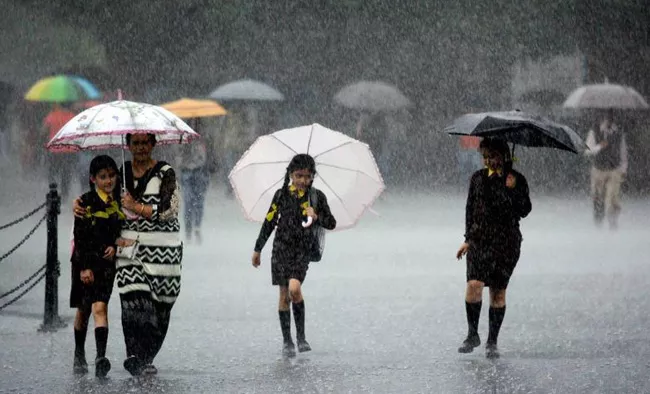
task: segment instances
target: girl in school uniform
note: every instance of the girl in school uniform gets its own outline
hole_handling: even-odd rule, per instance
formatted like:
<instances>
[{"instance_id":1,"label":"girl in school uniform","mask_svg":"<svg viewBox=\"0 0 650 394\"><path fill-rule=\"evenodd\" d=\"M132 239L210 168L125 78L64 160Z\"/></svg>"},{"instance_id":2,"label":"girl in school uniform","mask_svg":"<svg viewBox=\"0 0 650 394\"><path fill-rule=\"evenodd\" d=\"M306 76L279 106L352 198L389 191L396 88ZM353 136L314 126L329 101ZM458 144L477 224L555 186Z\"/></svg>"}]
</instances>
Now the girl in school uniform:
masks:
<instances>
[{"instance_id":1,"label":"girl in school uniform","mask_svg":"<svg viewBox=\"0 0 650 394\"><path fill-rule=\"evenodd\" d=\"M330 231L336 227L336 221L331 212L324 193L311 186L316 172L314 159L305 153L294 156L287 168L283 186L275 192L272 202L255 244L252 260L253 267L259 267L261 251L273 231L277 227L273 245L271 264L272 284L279 287L279 317L283 341L283 355L287 357L295 356L295 347L291 335L291 319L290 302L294 313L298 351L303 352L312 350L305 337L305 304L302 291L302 285L306 277L315 233L311 227L303 227L302 223L309 217L313 220L312 226L319 226Z\"/></svg>"},{"instance_id":2,"label":"girl in school uniform","mask_svg":"<svg viewBox=\"0 0 650 394\"><path fill-rule=\"evenodd\" d=\"M118 169L114 160L105 154L94 158L90 164L90 191L80 196L80 206L86 211L82 216L74 219L74 249L71 257L72 269L72 283L70 299L70 307L77 309L74 324L75 347L73 369L74 373L86 373L88 369L85 357L85 341L89 319L92 313L95 324L95 335L96 347L95 372L98 377L105 377L111 367L109 360L105 357L108 335L107 305L111 296L116 271L115 260L116 245L121 230L121 221L125 219L118 203Z\"/></svg>"},{"instance_id":3,"label":"girl in school uniform","mask_svg":"<svg viewBox=\"0 0 650 394\"><path fill-rule=\"evenodd\" d=\"M511 276L519 259L522 237L519 226L520 219L525 218L532 209L527 182L522 174L512 169L512 161L507 143L501 140L483 139L479 146L486 168L475 172L471 179L466 208L466 223L465 240L456 254L458 260L467 254L467 283L465 299L468 328L468 335L458 350L461 353L469 353L481 343L478 331L478 324L481 311L483 290L486 285L490 289L489 332L486 344L486 357L491 358L498 358L497 340L506 309L506 290Z\"/></svg>"}]
</instances>

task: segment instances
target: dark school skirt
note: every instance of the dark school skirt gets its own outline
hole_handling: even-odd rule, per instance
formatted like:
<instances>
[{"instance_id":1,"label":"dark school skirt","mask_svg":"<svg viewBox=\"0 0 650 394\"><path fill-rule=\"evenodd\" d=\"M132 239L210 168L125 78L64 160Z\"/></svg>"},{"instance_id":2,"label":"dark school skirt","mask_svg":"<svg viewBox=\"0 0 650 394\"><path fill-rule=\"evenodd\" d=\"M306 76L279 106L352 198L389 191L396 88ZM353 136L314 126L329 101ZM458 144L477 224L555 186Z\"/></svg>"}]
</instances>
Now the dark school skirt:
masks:
<instances>
[{"instance_id":1,"label":"dark school skirt","mask_svg":"<svg viewBox=\"0 0 650 394\"><path fill-rule=\"evenodd\" d=\"M275 285L284 287L288 286L290 279L296 279L302 284L305 280L309 266L309 262L305 254L301 253L279 253L274 250L271 260L271 264L272 284Z\"/></svg>"},{"instance_id":2,"label":"dark school skirt","mask_svg":"<svg viewBox=\"0 0 650 394\"><path fill-rule=\"evenodd\" d=\"M475 244L471 244L466 257L467 267L467 272L466 277L467 281L474 280L482 282L488 287L495 289L506 289L510 279L520 257L521 236L508 240L508 242L495 244L487 242Z\"/></svg>"},{"instance_id":3,"label":"dark school skirt","mask_svg":"<svg viewBox=\"0 0 650 394\"><path fill-rule=\"evenodd\" d=\"M80 308L85 309L90 308L93 303L98 302L108 303L112 293L116 269L105 269L93 270L94 280L92 284L87 285L81 282L80 275L81 270L77 269L73 266L72 273L72 283L70 297L70 308Z\"/></svg>"}]
</instances>

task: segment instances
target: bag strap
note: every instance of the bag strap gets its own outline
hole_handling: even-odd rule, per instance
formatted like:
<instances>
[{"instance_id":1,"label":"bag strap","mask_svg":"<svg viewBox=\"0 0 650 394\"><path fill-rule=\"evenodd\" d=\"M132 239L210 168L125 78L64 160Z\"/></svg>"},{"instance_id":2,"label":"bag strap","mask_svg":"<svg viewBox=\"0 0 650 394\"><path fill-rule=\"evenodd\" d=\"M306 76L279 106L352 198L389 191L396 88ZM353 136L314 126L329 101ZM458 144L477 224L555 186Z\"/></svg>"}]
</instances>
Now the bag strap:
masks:
<instances>
[{"instance_id":1,"label":"bag strap","mask_svg":"<svg viewBox=\"0 0 650 394\"><path fill-rule=\"evenodd\" d=\"M314 208L316 210L318 206L318 194L316 189L312 188L310 188L309 197L309 202L310 206Z\"/></svg>"}]
</instances>

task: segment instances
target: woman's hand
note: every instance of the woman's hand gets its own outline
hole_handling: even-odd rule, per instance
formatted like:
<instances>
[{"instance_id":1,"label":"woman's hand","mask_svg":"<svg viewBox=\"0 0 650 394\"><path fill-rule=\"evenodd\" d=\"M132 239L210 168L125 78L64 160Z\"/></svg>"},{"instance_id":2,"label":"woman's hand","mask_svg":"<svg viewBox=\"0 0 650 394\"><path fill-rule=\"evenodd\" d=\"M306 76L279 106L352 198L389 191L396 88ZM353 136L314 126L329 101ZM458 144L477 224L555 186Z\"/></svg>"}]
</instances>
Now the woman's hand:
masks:
<instances>
[{"instance_id":1,"label":"woman's hand","mask_svg":"<svg viewBox=\"0 0 650 394\"><path fill-rule=\"evenodd\" d=\"M118 238L116 241L116 245L120 247L126 247L131 246L135 244L135 240L131 239L122 238Z\"/></svg>"},{"instance_id":2,"label":"woman's hand","mask_svg":"<svg viewBox=\"0 0 650 394\"><path fill-rule=\"evenodd\" d=\"M260 266L261 262L261 253L259 252L254 252L251 259L252 261L252 265L256 268Z\"/></svg>"},{"instance_id":3,"label":"woman's hand","mask_svg":"<svg viewBox=\"0 0 650 394\"><path fill-rule=\"evenodd\" d=\"M516 184L516 178L514 174L510 173L509 173L506 178L506 187L511 188L515 188Z\"/></svg>"},{"instance_id":4,"label":"woman's hand","mask_svg":"<svg viewBox=\"0 0 650 394\"><path fill-rule=\"evenodd\" d=\"M121 201L122 207L123 207L130 211L134 212L138 212L141 204L136 201L130 194L130 193L126 192L122 198Z\"/></svg>"},{"instance_id":5,"label":"woman's hand","mask_svg":"<svg viewBox=\"0 0 650 394\"><path fill-rule=\"evenodd\" d=\"M314 208L310 206L311 207L307 207L306 212L306 213L308 217L312 217L313 221L315 221L318 219L318 215L316 214Z\"/></svg>"},{"instance_id":6,"label":"woman's hand","mask_svg":"<svg viewBox=\"0 0 650 394\"><path fill-rule=\"evenodd\" d=\"M93 270L87 269L81 271L80 276L81 282L85 284L85 285L89 285L93 283L94 281L94 275L92 271Z\"/></svg>"},{"instance_id":7,"label":"woman's hand","mask_svg":"<svg viewBox=\"0 0 650 394\"><path fill-rule=\"evenodd\" d=\"M77 197L73 202L73 215L78 218L83 218L86 212L86 211L81 205L81 198Z\"/></svg>"},{"instance_id":8,"label":"woman's hand","mask_svg":"<svg viewBox=\"0 0 650 394\"><path fill-rule=\"evenodd\" d=\"M465 242L464 242L460 247L456 254L456 257L459 261L464 256L467 254L469 247L469 243Z\"/></svg>"},{"instance_id":9,"label":"woman's hand","mask_svg":"<svg viewBox=\"0 0 650 394\"><path fill-rule=\"evenodd\" d=\"M116 251L116 249L112 246L108 246L105 250L103 257L104 259L111 260L114 258Z\"/></svg>"}]
</instances>

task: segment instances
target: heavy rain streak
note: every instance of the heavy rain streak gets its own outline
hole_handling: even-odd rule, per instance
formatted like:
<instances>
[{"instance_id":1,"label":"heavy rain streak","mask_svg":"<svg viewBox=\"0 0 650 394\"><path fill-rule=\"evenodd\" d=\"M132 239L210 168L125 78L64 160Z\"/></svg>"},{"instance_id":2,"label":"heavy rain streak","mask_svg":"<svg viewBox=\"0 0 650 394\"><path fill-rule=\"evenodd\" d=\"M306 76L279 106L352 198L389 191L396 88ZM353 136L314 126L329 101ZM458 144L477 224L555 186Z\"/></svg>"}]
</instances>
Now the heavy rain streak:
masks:
<instances>
[{"instance_id":1,"label":"heavy rain streak","mask_svg":"<svg viewBox=\"0 0 650 394\"><path fill-rule=\"evenodd\" d=\"M641 0L402 1L376 0L297 1L145 0L0 0L0 286L0 393L650 393L650 205L650 6Z\"/></svg>"}]
</instances>

